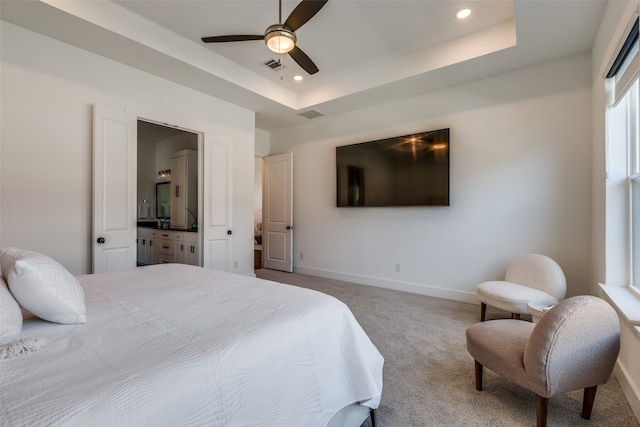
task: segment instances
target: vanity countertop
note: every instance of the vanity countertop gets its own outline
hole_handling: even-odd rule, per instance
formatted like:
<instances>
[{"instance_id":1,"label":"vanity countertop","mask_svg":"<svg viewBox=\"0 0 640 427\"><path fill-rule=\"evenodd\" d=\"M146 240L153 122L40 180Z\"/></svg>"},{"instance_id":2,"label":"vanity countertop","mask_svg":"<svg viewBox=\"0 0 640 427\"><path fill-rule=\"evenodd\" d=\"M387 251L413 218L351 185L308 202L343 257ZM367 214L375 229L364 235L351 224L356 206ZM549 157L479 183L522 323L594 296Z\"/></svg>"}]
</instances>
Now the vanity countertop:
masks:
<instances>
[{"instance_id":1,"label":"vanity countertop","mask_svg":"<svg viewBox=\"0 0 640 427\"><path fill-rule=\"evenodd\" d=\"M176 231L183 232L197 233L197 231L199 230L170 228L168 229L157 226L159 225L154 221L138 221L137 226L139 228L144 228L158 230Z\"/></svg>"}]
</instances>

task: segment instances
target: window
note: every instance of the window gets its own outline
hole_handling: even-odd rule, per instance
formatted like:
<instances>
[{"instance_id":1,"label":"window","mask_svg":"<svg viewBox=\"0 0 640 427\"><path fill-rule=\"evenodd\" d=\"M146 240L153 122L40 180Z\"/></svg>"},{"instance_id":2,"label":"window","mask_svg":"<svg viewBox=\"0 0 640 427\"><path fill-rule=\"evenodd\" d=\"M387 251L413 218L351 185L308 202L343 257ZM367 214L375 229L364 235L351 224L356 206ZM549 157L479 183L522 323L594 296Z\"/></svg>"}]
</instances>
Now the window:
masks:
<instances>
[{"instance_id":1,"label":"window","mask_svg":"<svg viewBox=\"0 0 640 427\"><path fill-rule=\"evenodd\" d=\"M611 260L607 263L613 272L607 279L615 283L634 285L636 290L640 290L640 147L639 92L640 60L638 34L638 19L637 15L607 75L607 90L610 101L607 113L607 203L613 203L614 207L609 213L615 220L608 226L607 233L621 236L606 251Z\"/></svg>"},{"instance_id":2,"label":"window","mask_svg":"<svg viewBox=\"0 0 640 427\"><path fill-rule=\"evenodd\" d=\"M630 262L631 270L631 284L640 288L640 122L639 91L640 83L636 77L635 82L631 89L625 97L628 121L628 135L629 179L630 232L631 252L630 250L631 258Z\"/></svg>"}]
</instances>

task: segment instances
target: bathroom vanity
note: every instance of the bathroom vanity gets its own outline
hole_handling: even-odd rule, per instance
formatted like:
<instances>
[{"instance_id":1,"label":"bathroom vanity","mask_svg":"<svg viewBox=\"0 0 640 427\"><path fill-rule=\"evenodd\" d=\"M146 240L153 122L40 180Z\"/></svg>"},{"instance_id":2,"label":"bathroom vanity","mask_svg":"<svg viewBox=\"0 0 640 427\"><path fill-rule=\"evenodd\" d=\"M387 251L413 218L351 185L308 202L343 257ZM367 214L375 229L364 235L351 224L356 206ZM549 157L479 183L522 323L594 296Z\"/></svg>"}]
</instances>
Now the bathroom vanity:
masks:
<instances>
[{"instance_id":1,"label":"bathroom vanity","mask_svg":"<svg viewBox=\"0 0 640 427\"><path fill-rule=\"evenodd\" d=\"M146 227L137 227L137 261L138 265L145 265L165 263L180 263L192 265L200 265L200 251L198 233L190 231L170 230Z\"/></svg>"}]
</instances>

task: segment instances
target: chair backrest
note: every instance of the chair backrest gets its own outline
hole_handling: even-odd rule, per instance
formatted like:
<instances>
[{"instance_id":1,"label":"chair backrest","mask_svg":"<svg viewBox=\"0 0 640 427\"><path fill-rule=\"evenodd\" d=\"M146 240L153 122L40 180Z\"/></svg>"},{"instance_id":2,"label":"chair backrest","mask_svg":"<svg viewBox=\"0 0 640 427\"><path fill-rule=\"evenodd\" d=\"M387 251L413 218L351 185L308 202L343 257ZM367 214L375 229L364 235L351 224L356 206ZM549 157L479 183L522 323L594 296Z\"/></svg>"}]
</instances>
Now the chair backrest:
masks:
<instances>
[{"instance_id":1,"label":"chair backrest","mask_svg":"<svg viewBox=\"0 0 640 427\"><path fill-rule=\"evenodd\" d=\"M584 295L566 299L557 304L544 315L532 331L526 346L523 359L525 371L530 380L534 382L538 389L546 392L546 398L558 393L594 386L605 383L611 374L620 349L620 326L618 317L614 309L605 301L597 297Z\"/></svg>"},{"instance_id":2,"label":"chair backrest","mask_svg":"<svg viewBox=\"0 0 640 427\"><path fill-rule=\"evenodd\" d=\"M547 256L539 254L525 254L514 260L509 266L507 270L505 280L511 282L541 290L561 300L566 296L566 278L560 266L551 258Z\"/></svg>"}]
</instances>

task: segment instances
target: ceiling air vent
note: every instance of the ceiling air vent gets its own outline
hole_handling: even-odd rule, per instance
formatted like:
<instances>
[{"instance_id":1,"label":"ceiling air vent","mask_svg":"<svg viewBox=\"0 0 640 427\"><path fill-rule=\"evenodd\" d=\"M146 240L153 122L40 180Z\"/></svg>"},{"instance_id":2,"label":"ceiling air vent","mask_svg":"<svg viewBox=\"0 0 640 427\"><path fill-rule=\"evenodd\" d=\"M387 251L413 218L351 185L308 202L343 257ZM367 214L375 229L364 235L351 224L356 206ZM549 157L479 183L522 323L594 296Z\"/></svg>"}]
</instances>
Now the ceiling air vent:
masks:
<instances>
[{"instance_id":1,"label":"ceiling air vent","mask_svg":"<svg viewBox=\"0 0 640 427\"><path fill-rule=\"evenodd\" d=\"M263 63L263 64L273 70L277 70L285 68L280 61L274 60L275 59L270 59Z\"/></svg>"},{"instance_id":2,"label":"ceiling air vent","mask_svg":"<svg viewBox=\"0 0 640 427\"><path fill-rule=\"evenodd\" d=\"M308 119L313 119L315 118L324 116L325 115L320 112L314 109L303 112L297 114Z\"/></svg>"}]
</instances>

